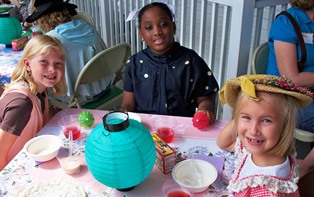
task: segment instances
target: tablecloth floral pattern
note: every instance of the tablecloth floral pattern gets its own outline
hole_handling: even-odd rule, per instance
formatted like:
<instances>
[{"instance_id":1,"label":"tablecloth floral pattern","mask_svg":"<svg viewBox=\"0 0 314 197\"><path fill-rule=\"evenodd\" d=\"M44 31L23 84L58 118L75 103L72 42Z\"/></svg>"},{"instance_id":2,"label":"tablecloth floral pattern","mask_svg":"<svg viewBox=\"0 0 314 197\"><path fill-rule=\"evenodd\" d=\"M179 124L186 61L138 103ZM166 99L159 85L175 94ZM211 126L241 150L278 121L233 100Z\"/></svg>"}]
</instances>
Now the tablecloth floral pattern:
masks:
<instances>
[{"instance_id":1,"label":"tablecloth floral pattern","mask_svg":"<svg viewBox=\"0 0 314 197\"><path fill-rule=\"evenodd\" d=\"M218 157L225 157L224 167L221 179L221 181L217 181L210 186L208 190L200 194L196 194L193 196L204 196L208 197L215 196L231 196L226 187L231 177L233 171L234 155L229 152L220 150L215 143L215 139L187 138L182 138L178 137L174 143L170 145L177 150L177 160L188 157L186 156L191 153L206 155L210 155ZM46 175L41 174L41 176L57 176L62 175L62 170L54 172L50 169L46 169L42 170L40 169L42 165L36 166L36 162L23 151L21 151L7 167L1 171L0 180L0 196L14 196L19 189L23 188L31 183L40 176L36 176L36 173L42 173L47 172ZM84 182L84 188L89 197L108 196L112 196L116 197L120 196L127 197L139 196L139 193L123 192L101 185L96 187L95 184L96 180L86 180L86 185ZM58 135L63 138L59 127L52 124L44 127L40 133L41 134L53 134ZM87 133L84 133L81 138L75 141L75 149L80 151L84 156L84 147L89 130ZM163 175L155 165L153 172L155 177L162 177L162 181L171 178L171 172L167 175ZM162 188L144 188L145 192L152 190L157 190L157 194ZM151 196L150 193L141 193L141 196ZM49 164L51 168L56 168L58 164L53 167L53 164ZM67 140L63 139L65 147L67 144ZM71 178L77 178L74 176L65 175ZM148 183L141 183L147 187L148 187ZM163 196L161 195L156 195L156 191L152 196ZM52 163L59 163L56 161L48 161ZM152 187L155 185L149 186Z\"/></svg>"},{"instance_id":2,"label":"tablecloth floral pattern","mask_svg":"<svg viewBox=\"0 0 314 197\"><path fill-rule=\"evenodd\" d=\"M12 48L4 48L0 49L0 84L6 84L10 83L11 79L11 74L15 68L19 59L20 59L22 55L22 51L13 51Z\"/></svg>"}]
</instances>

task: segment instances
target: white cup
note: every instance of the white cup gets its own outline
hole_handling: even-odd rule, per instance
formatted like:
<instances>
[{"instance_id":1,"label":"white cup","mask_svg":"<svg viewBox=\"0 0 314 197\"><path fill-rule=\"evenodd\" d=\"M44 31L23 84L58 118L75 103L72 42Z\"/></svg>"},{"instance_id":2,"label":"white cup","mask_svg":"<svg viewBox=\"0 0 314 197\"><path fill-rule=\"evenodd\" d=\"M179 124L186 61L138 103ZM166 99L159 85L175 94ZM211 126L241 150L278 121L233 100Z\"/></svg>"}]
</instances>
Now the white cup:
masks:
<instances>
[{"instance_id":1,"label":"white cup","mask_svg":"<svg viewBox=\"0 0 314 197\"><path fill-rule=\"evenodd\" d=\"M79 172L81 167L81 163L80 156L78 155L69 155L69 149L64 147L62 147L61 149L60 147L59 153L57 157L60 165L66 174L72 175L77 173Z\"/></svg>"}]
</instances>

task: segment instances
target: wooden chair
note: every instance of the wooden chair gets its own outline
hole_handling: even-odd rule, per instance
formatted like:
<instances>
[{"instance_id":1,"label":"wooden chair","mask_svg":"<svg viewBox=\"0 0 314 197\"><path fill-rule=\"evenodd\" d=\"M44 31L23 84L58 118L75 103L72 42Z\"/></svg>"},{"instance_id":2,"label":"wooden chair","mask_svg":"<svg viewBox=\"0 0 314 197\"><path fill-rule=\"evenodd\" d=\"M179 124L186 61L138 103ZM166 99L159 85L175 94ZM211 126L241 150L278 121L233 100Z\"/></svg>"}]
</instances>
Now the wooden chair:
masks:
<instances>
[{"instance_id":1,"label":"wooden chair","mask_svg":"<svg viewBox=\"0 0 314 197\"><path fill-rule=\"evenodd\" d=\"M77 11L77 14L72 17L74 19L82 19L94 26L95 24L95 22L92 16L85 12L81 11Z\"/></svg>"},{"instance_id":2,"label":"wooden chair","mask_svg":"<svg viewBox=\"0 0 314 197\"><path fill-rule=\"evenodd\" d=\"M298 186L300 197L313 197L314 195L314 169L311 169L309 172L299 179Z\"/></svg>"},{"instance_id":3,"label":"wooden chair","mask_svg":"<svg viewBox=\"0 0 314 197\"><path fill-rule=\"evenodd\" d=\"M79 102L78 95L78 89L81 84L86 84L96 82L108 76L112 76L113 72L118 76L120 76L126 62L129 58L131 49L129 43L122 43L107 49L95 55L84 67L80 72L74 87L73 95L70 100L70 103L66 106L57 100L50 100L50 104L62 109L69 107L75 107L85 109L101 109L110 110L116 106L120 106L122 101L123 90L118 87L113 83L108 92L96 100L90 102L83 105Z\"/></svg>"},{"instance_id":4,"label":"wooden chair","mask_svg":"<svg viewBox=\"0 0 314 197\"><path fill-rule=\"evenodd\" d=\"M252 58L252 65L251 69L253 74L266 74L266 71L268 63L269 50L268 43L266 42L258 46L254 51ZM303 142L307 142L312 143L311 146L313 146L314 138L314 133L304 130L296 128L295 131L295 138Z\"/></svg>"}]
</instances>

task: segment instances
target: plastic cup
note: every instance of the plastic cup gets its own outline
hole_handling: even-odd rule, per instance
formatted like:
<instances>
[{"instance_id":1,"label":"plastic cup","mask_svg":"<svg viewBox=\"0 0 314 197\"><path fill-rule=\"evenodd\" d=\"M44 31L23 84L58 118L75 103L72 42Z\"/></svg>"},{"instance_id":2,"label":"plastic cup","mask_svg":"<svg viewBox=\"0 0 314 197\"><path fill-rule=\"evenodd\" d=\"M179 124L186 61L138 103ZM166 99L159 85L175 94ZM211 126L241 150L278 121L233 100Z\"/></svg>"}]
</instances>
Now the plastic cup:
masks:
<instances>
[{"instance_id":1,"label":"plastic cup","mask_svg":"<svg viewBox=\"0 0 314 197\"><path fill-rule=\"evenodd\" d=\"M58 160L60 165L64 171L65 173L70 175L75 174L79 172L81 167L81 162L80 155L73 155L69 154L69 149L64 147L60 149L57 158Z\"/></svg>"},{"instance_id":2,"label":"plastic cup","mask_svg":"<svg viewBox=\"0 0 314 197\"><path fill-rule=\"evenodd\" d=\"M174 139L175 128L177 124L176 120L165 118L159 118L154 121L154 126L155 134L156 132L159 136L161 138L167 143L169 143L173 141Z\"/></svg>"},{"instance_id":3,"label":"plastic cup","mask_svg":"<svg viewBox=\"0 0 314 197\"><path fill-rule=\"evenodd\" d=\"M69 136L69 131L72 131L73 136L73 140L75 140L79 138L81 134L81 127L77 119L79 117L76 115L66 115L61 118L58 123L62 130L65 137L68 138Z\"/></svg>"},{"instance_id":4,"label":"plastic cup","mask_svg":"<svg viewBox=\"0 0 314 197\"><path fill-rule=\"evenodd\" d=\"M173 180L169 180L165 182L162 187L162 190L165 197L192 197L193 195L187 190L183 188L181 188L179 184L178 184Z\"/></svg>"}]
</instances>

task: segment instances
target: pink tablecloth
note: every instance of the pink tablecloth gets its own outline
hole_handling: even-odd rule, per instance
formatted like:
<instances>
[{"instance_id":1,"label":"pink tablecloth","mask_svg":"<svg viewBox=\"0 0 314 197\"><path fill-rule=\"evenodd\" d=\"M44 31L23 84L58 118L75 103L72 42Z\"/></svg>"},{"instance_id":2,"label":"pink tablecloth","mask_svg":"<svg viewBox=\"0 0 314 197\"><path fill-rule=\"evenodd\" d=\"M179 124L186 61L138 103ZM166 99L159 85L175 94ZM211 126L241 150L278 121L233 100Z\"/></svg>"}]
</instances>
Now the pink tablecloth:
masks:
<instances>
[{"instance_id":1,"label":"pink tablecloth","mask_svg":"<svg viewBox=\"0 0 314 197\"><path fill-rule=\"evenodd\" d=\"M19 59L20 59L22 55L22 51L13 51L12 48L4 48L0 49L0 84L5 84L10 83L11 79L11 74L15 68Z\"/></svg>"},{"instance_id":2,"label":"pink tablecloth","mask_svg":"<svg viewBox=\"0 0 314 197\"><path fill-rule=\"evenodd\" d=\"M35 162L25 154L22 150L7 167L1 171L0 186L0 195L13 196L20 189L35 181L40 181L44 176L46 180L57 178L66 178L78 181L83 185L89 196L125 196L129 197L146 196L163 196L161 189L164 182L172 178L170 173L165 175L155 166L147 179L130 191L126 192L122 192L104 185L95 180L89 172L84 159L84 145L90 130L84 130L80 139L75 142L75 147L81 151L82 155L81 159L83 164L81 170L78 174L70 176L64 173L59 164L57 159L55 159L40 165L40 167L35 167ZM142 119L142 123L148 128L150 132L154 132L152 128L152 122L157 118L166 118L175 119L178 123L176 129L175 140L169 144L177 150L177 159L183 159L187 157L188 153L198 154L200 156L212 156L225 158L224 167L223 172L221 167L219 177L210 187L209 189L202 193L196 194L193 196L217 196L230 195L226 188L229 179L233 169L233 163L234 159L233 155L228 152L220 150L217 146L215 140L223 127L227 121L218 121L213 125L204 130L200 131L192 126L191 118L155 115L143 114L139 114ZM60 135L60 129L57 124L59 118L67 114L78 114L82 110L74 109L68 109L60 112L42 129L39 135L48 134ZM94 126L100 123L102 118L107 111L91 110L96 119Z\"/></svg>"}]
</instances>

